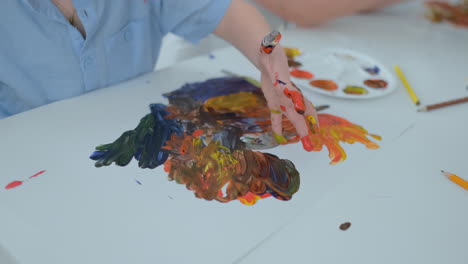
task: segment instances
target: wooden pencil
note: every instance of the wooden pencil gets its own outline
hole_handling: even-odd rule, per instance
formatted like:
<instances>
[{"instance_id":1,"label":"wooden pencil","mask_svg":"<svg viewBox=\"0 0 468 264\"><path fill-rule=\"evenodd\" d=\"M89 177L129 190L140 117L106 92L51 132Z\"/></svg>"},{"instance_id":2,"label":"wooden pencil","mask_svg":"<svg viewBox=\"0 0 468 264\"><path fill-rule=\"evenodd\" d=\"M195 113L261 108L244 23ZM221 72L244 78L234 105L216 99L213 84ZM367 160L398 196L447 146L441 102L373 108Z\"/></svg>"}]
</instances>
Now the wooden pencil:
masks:
<instances>
[{"instance_id":1,"label":"wooden pencil","mask_svg":"<svg viewBox=\"0 0 468 264\"><path fill-rule=\"evenodd\" d=\"M423 112L430 111L436 109L445 107L462 103L468 102L468 97L464 97L462 98L456 99L443 102L430 105L424 106L418 109L419 112Z\"/></svg>"},{"instance_id":2,"label":"wooden pencil","mask_svg":"<svg viewBox=\"0 0 468 264\"><path fill-rule=\"evenodd\" d=\"M456 175L442 170L441 172L449 179L456 184L460 186L466 190L468 190L468 181L467 181L460 177Z\"/></svg>"},{"instance_id":3,"label":"wooden pencil","mask_svg":"<svg viewBox=\"0 0 468 264\"><path fill-rule=\"evenodd\" d=\"M414 91L401 70L399 66L395 65L394 68L396 73L406 90L414 104L418 106L420 105L420 101L418 97L416 95Z\"/></svg>"}]
</instances>

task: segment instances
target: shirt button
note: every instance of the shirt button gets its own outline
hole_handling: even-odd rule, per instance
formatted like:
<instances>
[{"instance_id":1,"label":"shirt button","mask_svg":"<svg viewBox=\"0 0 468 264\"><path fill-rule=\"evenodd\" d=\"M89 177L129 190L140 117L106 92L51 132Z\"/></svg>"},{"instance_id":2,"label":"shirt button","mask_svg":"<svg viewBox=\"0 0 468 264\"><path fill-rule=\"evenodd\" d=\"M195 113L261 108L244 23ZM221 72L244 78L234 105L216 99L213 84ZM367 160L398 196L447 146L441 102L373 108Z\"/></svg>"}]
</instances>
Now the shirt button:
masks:
<instances>
[{"instance_id":1,"label":"shirt button","mask_svg":"<svg viewBox=\"0 0 468 264\"><path fill-rule=\"evenodd\" d=\"M93 63L93 59L91 57L87 57L83 62L83 68L86 69L91 67Z\"/></svg>"}]
</instances>

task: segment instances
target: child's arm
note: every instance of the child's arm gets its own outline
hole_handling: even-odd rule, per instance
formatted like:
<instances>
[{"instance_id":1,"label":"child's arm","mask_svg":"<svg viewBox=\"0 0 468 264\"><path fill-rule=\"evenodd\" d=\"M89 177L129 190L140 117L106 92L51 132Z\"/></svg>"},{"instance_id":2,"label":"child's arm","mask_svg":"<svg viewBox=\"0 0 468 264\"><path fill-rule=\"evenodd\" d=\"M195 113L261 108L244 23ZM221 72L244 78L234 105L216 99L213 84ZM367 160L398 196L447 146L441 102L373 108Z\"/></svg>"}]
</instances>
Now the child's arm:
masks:
<instances>
[{"instance_id":1,"label":"child's arm","mask_svg":"<svg viewBox=\"0 0 468 264\"><path fill-rule=\"evenodd\" d=\"M301 138L303 145L306 150L311 151L313 147L310 140L309 134L316 131L317 127L317 116L314 107L307 99L303 98L301 93L291 82L289 76L289 69L286 56L282 48L279 44L274 48L271 54L267 54L260 51L261 44L263 39L271 30L268 24L256 9L242 0L233 0L225 15L216 29L214 33L229 42L241 51L261 72L261 77L262 89L271 111L272 128L276 138L279 143L285 143L285 139L282 136L282 118L284 114L292 122Z\"/></svg>"},{"instance_id":2,"label":"child's arm","mask_svg":"<svg viewBox=\"0 0 468 264\"><path fill-rule=\"evenodd\" d=\"M387 6L405 0L286 0L253 0L257 3L286 20L293 22L301 26L309 26L318 24L335 18L360 12L373 10Z\"/></svg>"}]
</instances>

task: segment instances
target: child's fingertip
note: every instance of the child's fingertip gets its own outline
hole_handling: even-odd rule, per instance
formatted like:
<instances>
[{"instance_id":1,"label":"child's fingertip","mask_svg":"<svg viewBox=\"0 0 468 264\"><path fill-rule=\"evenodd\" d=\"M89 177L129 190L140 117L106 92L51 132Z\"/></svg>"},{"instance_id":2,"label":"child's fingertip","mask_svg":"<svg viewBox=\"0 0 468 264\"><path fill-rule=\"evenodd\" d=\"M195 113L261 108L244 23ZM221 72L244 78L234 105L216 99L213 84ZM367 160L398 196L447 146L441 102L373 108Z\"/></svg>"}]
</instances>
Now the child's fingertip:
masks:
<instances>
[{"instance_id":1,"label":"child's fingertip","mask_svg":"<svg viewBox=\"0 0 468 264\"><path fill-rule=\"evenodd\" d=\"M308 135L303 137L302 136L301 140L303 147L306 151L310 151L309 152L313 150L313 145L311 141L309 136Z\"/></svg>"}]
</instances>

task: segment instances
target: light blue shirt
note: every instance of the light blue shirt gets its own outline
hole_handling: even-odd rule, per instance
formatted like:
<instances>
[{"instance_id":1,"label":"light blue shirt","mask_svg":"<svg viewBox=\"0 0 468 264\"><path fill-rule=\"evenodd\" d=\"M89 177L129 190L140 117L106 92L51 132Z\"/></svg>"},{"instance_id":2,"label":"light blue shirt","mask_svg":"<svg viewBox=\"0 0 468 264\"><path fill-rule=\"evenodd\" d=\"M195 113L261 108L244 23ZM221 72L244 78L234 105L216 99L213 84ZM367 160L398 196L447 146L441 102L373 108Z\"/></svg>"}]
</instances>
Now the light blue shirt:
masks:
<instances>
[{"instance_id":1,"label":"light blue shirt","mask_svg":"<svg viewBox=\"0 0 468 264\"><path fill-rule=\"evenodd\" d=\"M72 0L86 31L86 40L67 20L50 0L2 0L0 4L0 118L14 114L59 100L75 96L129 79L153 70L158 56L163 36L171 32L195 43L213 31L221 20L229 5L230 0Z\"/></svg>"}]
</instances>

